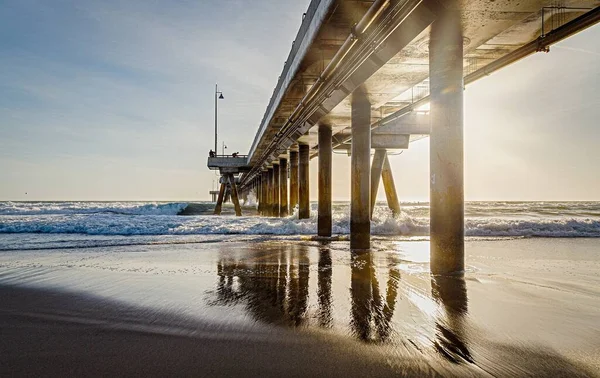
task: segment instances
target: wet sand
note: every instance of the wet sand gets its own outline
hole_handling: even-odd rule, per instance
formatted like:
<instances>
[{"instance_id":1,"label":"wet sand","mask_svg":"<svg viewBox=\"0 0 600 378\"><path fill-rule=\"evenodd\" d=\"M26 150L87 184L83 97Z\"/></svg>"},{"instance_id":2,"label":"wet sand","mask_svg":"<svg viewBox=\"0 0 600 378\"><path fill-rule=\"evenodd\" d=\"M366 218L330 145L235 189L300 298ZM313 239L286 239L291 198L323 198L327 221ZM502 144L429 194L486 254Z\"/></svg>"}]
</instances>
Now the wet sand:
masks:
<instances>
[{"instance_id":1,"label":"wet sand","mask_svg":"<svg viewBox=\"0 0 600 378\"><path fill-rule=\"evenodd\" d=\"M291 241L282 239L259 241L233 237L224 242L36 251L10 251L0 252L0 376L61 376L70 375L103 376L167 376L504 376L573 377L600 376L600 243L595 239L528 239L467 242L467 271L465 278L432 278L428 273L428 242L375 239L373 252L352 256L346 242Z\"/></svg>"}]
</instances>

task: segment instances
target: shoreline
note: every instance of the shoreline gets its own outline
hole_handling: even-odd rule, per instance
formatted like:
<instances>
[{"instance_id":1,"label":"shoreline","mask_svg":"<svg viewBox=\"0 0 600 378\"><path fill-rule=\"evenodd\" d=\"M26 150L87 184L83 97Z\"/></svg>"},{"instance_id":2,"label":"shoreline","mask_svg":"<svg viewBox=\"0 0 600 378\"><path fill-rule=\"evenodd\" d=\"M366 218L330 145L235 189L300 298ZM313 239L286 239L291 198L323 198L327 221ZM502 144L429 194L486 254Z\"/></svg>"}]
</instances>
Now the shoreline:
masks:
<instances>
[{"instance_id":1,"label":"shoreline","mask_svg":"<svg viewBox=\"0 0 600 378\"><path fill-rule=\"evenodd\" d=\"M347 241L332 242L271 240L267 241L234 241L185 245L153 245L108 247L90 250L17 251L0 253L0 319L4 341L2 371L36 374L42 372L127 375L135 374L162 375L235 374L345 376L367 375L444 376L546 376L550 375L595 376L600 360L600 327L596 324L600 313L600 256L594 239L522 239L467 242L467 263L469 267L464 280L433 278L428 274L427 241L381 241L381 248L361 257L349 254ZM89 366L91 370L84 371L78 366Z\"/></svg>"}]
</instances>

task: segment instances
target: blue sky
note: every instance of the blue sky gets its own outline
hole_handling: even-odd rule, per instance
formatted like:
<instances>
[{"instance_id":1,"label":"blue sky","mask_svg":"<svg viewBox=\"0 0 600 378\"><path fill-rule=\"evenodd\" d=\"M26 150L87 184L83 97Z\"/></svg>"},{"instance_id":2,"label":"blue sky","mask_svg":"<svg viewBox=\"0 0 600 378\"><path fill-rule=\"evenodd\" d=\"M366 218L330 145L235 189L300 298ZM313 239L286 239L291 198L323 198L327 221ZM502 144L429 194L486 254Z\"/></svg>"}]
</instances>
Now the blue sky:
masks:
<instances>
[{"instance_id":1,"label":"blue sky","mask_svg":"<svg viewBox=\"0 0 600 378\"><path fill-rule=\"evenodd\" d=\"M206 199L216 177L206 169L206 154L213 145L213 92L216 81L226 97L219 104L220 139L226 142L229 151L247 152L277 80L309 1L226 0L212 1L61 1L7 0L0 4L0 200L42 199L47 200L183 200ZM468 87L465 96L465 167L467 199L600 200L599 145L600 94L600 27L596 26L555 46L549 54L537 54ZM408 151L391 159L401 199L424 200L428 197L428 140L413 143ZM334 198L349 198L349 158L335 154ZM312 161L312 196L316 198L316 161Z\"/></svg>"}]
</instances>

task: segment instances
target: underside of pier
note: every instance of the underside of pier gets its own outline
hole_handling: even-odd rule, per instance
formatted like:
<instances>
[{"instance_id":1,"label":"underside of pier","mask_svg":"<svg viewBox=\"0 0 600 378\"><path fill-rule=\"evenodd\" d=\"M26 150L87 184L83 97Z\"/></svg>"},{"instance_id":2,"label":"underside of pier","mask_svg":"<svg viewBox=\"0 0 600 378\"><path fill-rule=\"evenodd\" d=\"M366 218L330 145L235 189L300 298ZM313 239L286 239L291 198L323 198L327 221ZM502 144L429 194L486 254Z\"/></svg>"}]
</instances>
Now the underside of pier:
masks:
<instances>
[{"instance_id":1,"label":"underside of pier","mask_svg":"<svg viewBox=\"0 0 600 378\"><path fill-rule=\"evenodd\" d=\"M411 142L430 136L431 269L435 274L461 273L464 268L463 111L463 90L466 85L535 52L548 52L551 45L598 22L600 18L600 0L567 0L562 2L533 0L508 1L460 0L383 0L367 1L345 0L313 0L309 6L248 155L237 172L231 172L231 168L220 166L221 172L242 193L253 191L258 199L260 213L269 216L286 216L298 206L298 218L310 218L308 162L312 158L319 157L318 236L331 236L331 153L335 149L348 151L351 161L351 248L358 250L370 248L370 223L375 196L381 177L392 214L401 211L387 152L409 148ZM235 175L239 175L237 187Z\"/></svg>"}]
</instances>

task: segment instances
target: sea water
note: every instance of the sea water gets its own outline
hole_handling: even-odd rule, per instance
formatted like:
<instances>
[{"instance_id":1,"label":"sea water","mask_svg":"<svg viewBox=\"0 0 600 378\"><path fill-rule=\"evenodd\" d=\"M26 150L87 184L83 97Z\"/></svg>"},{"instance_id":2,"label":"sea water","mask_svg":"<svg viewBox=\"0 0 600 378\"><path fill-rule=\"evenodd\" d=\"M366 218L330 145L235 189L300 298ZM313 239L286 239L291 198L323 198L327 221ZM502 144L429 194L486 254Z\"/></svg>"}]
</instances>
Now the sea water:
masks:
<instances>
[{"instance_id":1,"label":"sea water","mask_svg":"<svg viewBox=\"0 0 600 378\"><path fill-rule=\"evenodd\" d=\"M250 211L255 204L247 203L246 212L253 215L237 217L231 215L215 216L210 214L214 204L207 202L194 203L197 215L184 216L180 215L188 206L188 202L0 202L0 250L89 247L157 243L216 242L229 235L251 238L257 238L273 236L298 237L304 235L317 235L317 203L311 203L311 218L299 220L296 211L286 218L258 217L255 211ZM600 237L600 202L467 202L465 208L465 233L469 237ZM377 204L371 226L373 235L398 239L419 237L427 238L429 231L429 205L423 202L401 203L402 213L395 217L383 202ZM348 235L350 227L349 202L333 202L333 233L337 235Z\"/></svg>"}]
</instances>

